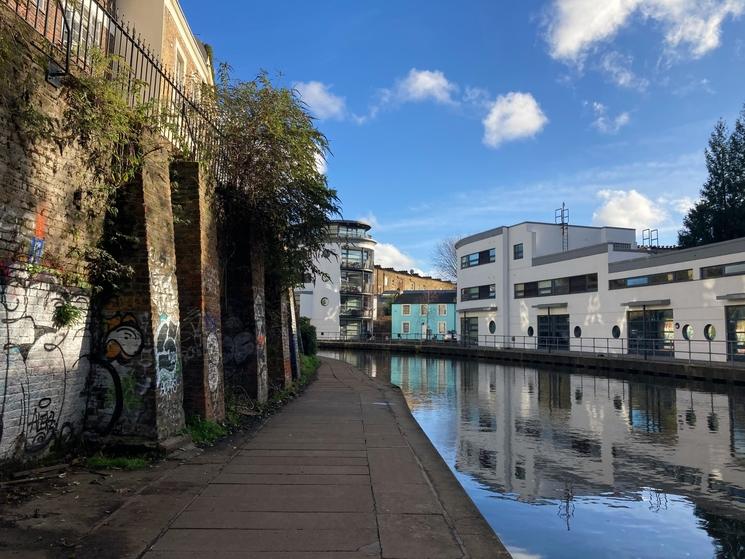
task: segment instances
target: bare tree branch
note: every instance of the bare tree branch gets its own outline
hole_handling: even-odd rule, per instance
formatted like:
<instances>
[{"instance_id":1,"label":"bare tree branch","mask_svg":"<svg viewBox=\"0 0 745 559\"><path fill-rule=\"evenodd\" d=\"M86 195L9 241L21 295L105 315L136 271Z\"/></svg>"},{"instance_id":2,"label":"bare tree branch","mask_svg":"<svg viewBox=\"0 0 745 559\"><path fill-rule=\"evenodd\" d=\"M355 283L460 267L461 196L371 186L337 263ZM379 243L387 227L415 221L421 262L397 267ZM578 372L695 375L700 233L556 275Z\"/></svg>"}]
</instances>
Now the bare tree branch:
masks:
<instances>
[{"instance_id":1,"label":"bare tree branch","mask_svg":"<svg viewBox=\"0 0 745 559\"><path fill-rule=\"evenodd\" d=\"M449 237L444 239L437 244L432 255L432 260L434 268L443 278L454 282L457 278L458 262L455 245L458 239L453 237Z\"/></svg>"}]
</instances>

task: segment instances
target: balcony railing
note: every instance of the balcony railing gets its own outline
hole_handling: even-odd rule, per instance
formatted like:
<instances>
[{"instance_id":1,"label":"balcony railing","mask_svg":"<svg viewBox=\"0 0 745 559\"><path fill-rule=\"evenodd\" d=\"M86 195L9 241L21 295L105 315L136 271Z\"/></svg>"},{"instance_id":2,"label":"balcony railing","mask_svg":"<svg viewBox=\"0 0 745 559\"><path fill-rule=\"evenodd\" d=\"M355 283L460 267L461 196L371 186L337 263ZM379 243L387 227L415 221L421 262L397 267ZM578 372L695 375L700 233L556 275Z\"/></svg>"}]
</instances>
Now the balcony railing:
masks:
<instances>
[{"instance_id":1,"label":"balcony railing","mask_svg":"<svg viewBox=\"0 0 745 559\"><path fill-rule=\"evenodd\" d=\"M19 16L45 40L50 64L47 78L53 81L75 69L85 73L92 72L96 52L111 56L117 61L110 65L109 73L126 72L127 89L124 94L131 105L142 103L152 104L154 112L169 114L162 133L175 147L195 160L210 160L214 176L219 176L219 150L221 134L210 108L201 103L193 87L190 92L135 35L135 29L124 24L96 0L0 0Z\"/></svg>"},{"instance_id":2,"label":"balcony railing","mask_svg":"<svg viewBox=\"0 0 745 559\"><path fill-rule=\"evenodd\" d=\"M373 265L371 259L363 262L356 260L351 260L342 258L340 261L340 267L343 268L359 270L373 270Z\"/></svg>"},{"instance_id":3,"label":"balcony railing","mask_svg":"<svg viewBox=\"0 0 745 559\"><path fill-rule=\"evenodd\" d=\"M360 318L371 319L373 312L371 308L356 309L354 308L346 308L342 306L340 310L340 318Z\"/></svg>"}]
</instances>

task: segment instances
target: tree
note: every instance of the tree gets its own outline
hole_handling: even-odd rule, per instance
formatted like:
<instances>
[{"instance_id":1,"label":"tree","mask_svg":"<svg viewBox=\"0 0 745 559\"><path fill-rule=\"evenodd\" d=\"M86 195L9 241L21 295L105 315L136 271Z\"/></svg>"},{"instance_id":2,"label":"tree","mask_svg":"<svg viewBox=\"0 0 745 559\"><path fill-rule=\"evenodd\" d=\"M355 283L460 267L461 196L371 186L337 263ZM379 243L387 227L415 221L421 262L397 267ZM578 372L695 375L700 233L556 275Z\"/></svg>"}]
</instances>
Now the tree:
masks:
<instances>
[{"instance_id":1,"label":"tree","mask_svg":"<svg viewBox=\"0 0 745 559\"><path fill-rule=\"evenodd\" d=\"M265 72L251 82L232 81L229 67L222 65L214 95L221 129L219 186L217 199L227 227L234 232L233 241L257 243L266 258L267 270L271 270L283 287L291 287L301 282L304 273L317 273L315 261L323 249L330 220L339 210L336 191L328 187L326 176L318 171L317 160L325 157L329 151L326 137L315 127L313 119L295 90L274 86Z\"/></svg>"},{"instance_id":2,"label":"tree","mask_svg":"<svg viewBox=\"0 0 745 559\"><path fill-rule=\"evenodd\" d=\"M435 246L432 257L434 268L444 279L452 281L457 281L458 261L456 247L457 238L450 237L442 240Z\"/></svg>"},{"instance_id":3,"label":"tree","mask_svg":"<svg viewBox=\"0 0 745 559\"><path fill-rule=\"evenodd\" d=\"M711 135L705 154L708 177L701 191L701 197L684 219L683 228L679 233L678 243L683 247L691 247L745 236L745 108L735 122L733 133L729 133L726 125L721 119L716 125Z\"/></svg>"}]
</instances>

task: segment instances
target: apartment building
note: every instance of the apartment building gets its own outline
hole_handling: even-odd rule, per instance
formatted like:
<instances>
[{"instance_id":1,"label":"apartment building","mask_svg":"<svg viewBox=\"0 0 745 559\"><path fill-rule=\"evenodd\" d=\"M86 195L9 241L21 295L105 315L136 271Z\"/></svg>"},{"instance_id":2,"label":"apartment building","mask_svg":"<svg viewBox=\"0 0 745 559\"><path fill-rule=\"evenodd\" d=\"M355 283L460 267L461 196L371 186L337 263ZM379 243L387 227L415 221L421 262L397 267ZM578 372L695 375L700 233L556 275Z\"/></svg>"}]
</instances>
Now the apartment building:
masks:
<instances>
[{"instance_id":1,"label":"apartment building","mask_svg":"<svg viewBox=\"0 0 745 559\"><path fill-rule=\"evenodd\" d=\"M315 263L321 272L313 281L309 281L296 291L300 304L300 315L309 318L312 324L316 327L319 338L333 338L340 337L351 338L366 337L373 333L373 314L375 302L373 293L374 249L376 243L369 234L370 226L363 222L344 220L336 220L330 227L324 253Z\"/></svg>"},{"instance_id":2,"label":"apartment building","mask_svg":"<svg viewBox=\"0 0 745 559\"><path fill-rule=\"evenodd\" d=\"M457 295L455 290L448 291L442 290L425 290L421 291L407 291L400 294L393 302L391 306L391 325L390 336L395 339L447 340L452 338L456 330L456 307Z\"/></svg>"},{"instance_id":3,"label":"apartment building","mask_svg":"<svg viewBox=\"0 0 745 559\"><path fill-rule=\"evenodd\" d=\"M458 329L463 339L488 345L536 347L550 349L592 351L599 353L628 353L715 361L745 360L745 238L688 249L665 249L638 246L634 229L526 222L508 227L500 227L461 239L456 245L460 266L458 277Z\"/></svg>"}]
</instances>

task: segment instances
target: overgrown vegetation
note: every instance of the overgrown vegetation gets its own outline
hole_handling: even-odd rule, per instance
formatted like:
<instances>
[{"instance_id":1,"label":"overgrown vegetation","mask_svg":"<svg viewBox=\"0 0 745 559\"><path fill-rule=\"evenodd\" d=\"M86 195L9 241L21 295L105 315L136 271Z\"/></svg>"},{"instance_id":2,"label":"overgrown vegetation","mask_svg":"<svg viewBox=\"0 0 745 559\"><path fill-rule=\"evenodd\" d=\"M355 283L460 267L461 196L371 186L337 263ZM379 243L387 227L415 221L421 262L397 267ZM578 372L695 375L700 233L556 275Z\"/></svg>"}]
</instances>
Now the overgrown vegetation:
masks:
<instances>
[{"instance_id":1,"label":"overgrown vegetation","mask_svg":"<svg viewBox=\"0 0 745 559\"><path fill-rule=\"evenodd\" d=\"M83 314L83 310L77 307L68 301L64 301L63 303L55 307L53 314L53 324L58 328L71 326L79 322Z\"/></svg>"},{"instance_id":2,"label":"overgrown vegetation","mask_svg":"<svg viewBox=\"0 0 745 559\"><path fill-rule=\"evenodd\" d=\"M730 133L724 121L720 120L716 125L710 137L708 147L705 152L708 177L701 191L701 197L684 219L683 229L679 233L678 243L683 247L689 247L732 239L745 236L745 109L744 107Z\"/></svg>"},{"instance_id":3,"label":"overgrown vegetation","mask_svg":"<svg viewBox=\"0 0 745 559\"><path fill-rule=\"evenodd\" d=\"M186 430L195 444L204 446L214 444L215 442L229 433L229 429L225 426L213 421L206 420L199 417L192 417L187 422Z\"/></svg>"},{"instance_id":4,"label":"overgrown vegetation","mask_svg":"<svg viewBox=\"0 0 745 559\"><path fill-rule=\"evenodd\" d=\"M295 90L274 86L265 72L252 81L246 82L232 80L228 65L220 68L213 101L218 110L222 136L221 163L222 175L217 193L216 201L228 233L226 237L237 242L249 242L253 250L266 257L266 268L274 274L282 289L300 284L304 273L317 274L316 257L322 253L331 217L339 212L338 199L335 191L328 186L326 176L318 170L318 159L325 159L329 151L327 139L317 128Z\"/></svg>"},{"instance_id":5,"label":"overgrown vegetation","mask_svg":"<svg viewBox=\"0 0 745 559\"><path fill-rule=\"evenodd\" d=\"M300 333L303 351L307 355L315 355L318 349L317 336L317 332L316 327L312 325L308 317L300 317L299 324Z\"/></svg>"},{"instance_id":6,"label":"overgrown vegetation","mask_svg":"<svg viewBox=\"0 0 745 559\"><path fill-rule=\"evenodd\" d=\"M96 470L117 469L131 471L145 469L151 465L151 461L144 457L138 456L121 456L107 455L103 453L98 453L86 459L85 463L88 468Z\"/></svg>"}]
</instances>

